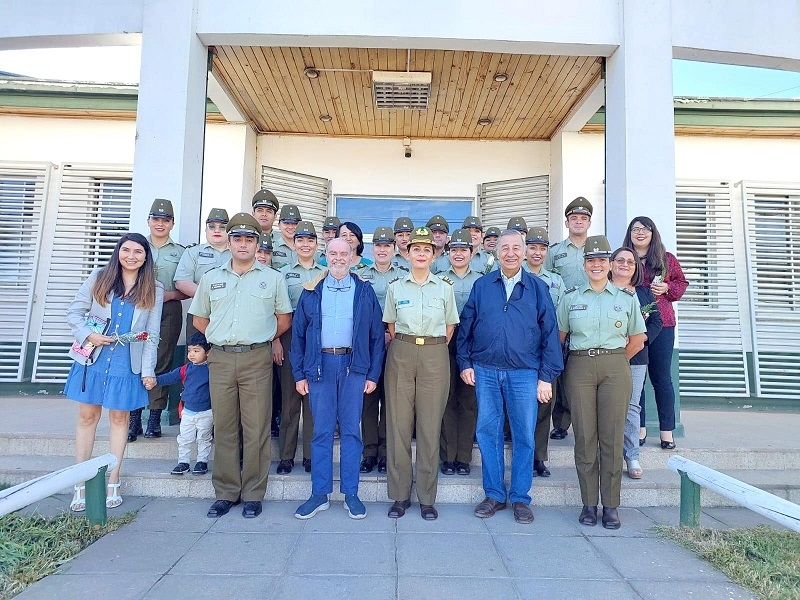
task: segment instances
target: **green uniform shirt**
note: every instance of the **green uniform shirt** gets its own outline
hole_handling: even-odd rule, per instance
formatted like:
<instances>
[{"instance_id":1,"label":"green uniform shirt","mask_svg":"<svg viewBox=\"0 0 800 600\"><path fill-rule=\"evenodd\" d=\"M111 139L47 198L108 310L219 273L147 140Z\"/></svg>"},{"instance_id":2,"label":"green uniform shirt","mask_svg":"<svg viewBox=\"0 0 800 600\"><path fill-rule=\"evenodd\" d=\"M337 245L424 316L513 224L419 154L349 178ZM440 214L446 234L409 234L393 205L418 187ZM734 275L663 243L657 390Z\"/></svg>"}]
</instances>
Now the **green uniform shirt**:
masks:
<instances>
[{"instance_id":1,"label":"green uniform shirt","mask_svg":"<svg viewBox=\"0 0 800 600\"><path fill-rule=\"evenodd\" d=\"M355 272L363 279L370 282L378 299L381 309L385 309L385 302L387 290L389 283L408 274L408 269L391 265L385 273L379 272L373 263L358 270Z\"/></svg>"},{"instance_id":2,"label":"green uniform shirt","mask_svg":"<svg viewBox=\"0 0 800 600\"><path fill-rule=\"evenodd\" d=\"M609 281L602 292L598 293L587 283L577 288L566 291L557 308L557 314L559 331L570 333L570 350L586 350L594 348L616 349L626 347L626 337L636 334L645 333L646 329L637 295L613 286Z\"/></svg>"},{"instance_id":3,"label":"green uniform shirt","mask_svg":"<svg viewBox=\"0 0 800 600\"><path fill-rule=\"evenodd\" d=\"M196 285L205 273L212 269L220 266L231 257L229 249L225 249L220 252L209 243L197 245L189 248L182 255L174 275L174 281L193 281Z\"/></svg>"},{"instance_id":4,"label":"green uniform shirt","mask_svg":"<svg viewBox=\"0 0 800 600\"><path fill-rule=\"evenodd\" d=\"M395 332L409 335L441 337L446 335L446 326L458 324L459 317L452 285L430 273L423 285L416 284L410 272L388 286L383 317L383 322L395 324Z\"/></svg>"},{"instance_id":5,"label":"green uniform shirt","mask_svg":"<svg viewBox=\"0 0 800 600\"><path fill-rule=\"evenodd\" d=\"M256 261L250 269L241 276L234 272L229 260L220 267L209 271L201 279L189 310L190 314L210 319L205 335L209 343L217 345L246 345L274 340L277 329L276 314L287 314L292 312L292 305L281 273Z\"/></svg>"},{"instance_id":6,"label":"green uniform shirt","mask_svg":"<svg viewBox=\"0 0 800 600\"><path fill-rule=\"evenodd\" d=\"M296 260L291 266L287 265L280 269L281 274L285 281L287 288L293 312L297 306L301 294L303 290L303 284L307 283L327 270L322 266L315 262L310 269L306 269Z\"/></svg>"},{"instance_id":7,"label":"green uniform shirt","mask_svg":"<svg viewBox=\"0 0 800 600\"><path fill-rule=\"evenodd\" d=\"M533 273L527 261L522 263L523 269L539 277L547 284L551 298L555 307L557 307L566 289L564 282L561 276L542 267L539 274Z\"/></svg>"},{"instance_id":8,"label":"green uniform shirt","mask_svg":"<svg viewBox=\"0 0 800 600\"><path fill-rule=\"evenodd\" d=\"M577 247L568 238L551 246L545 259L543 267L548 270L559 274L567 287L578 287L588 282L588 277L584 270L584 264L583 247Z\"/></svg>"},{"instance_id":9,"label":"green uniform shirt","mask_svg":"<svg viewBox=\"0 0 800 600\"><path fill-rule=\"evenodd\" d=\"M410 271L411 267L410 261L405 257L398 252L396 252L394 256L392 261L392 265L398 267L404 267L405 269Z\"/></svg>"},{"instance_id":10,"label":"green uniform shirt","mask_svg":"<svg viewBox=\"0 0 800 600\"><path fill-rule=\"evenodd\" d=\"M297 256L296 251L288 246L280 234L276 234L273 246L272 263L276 268L281 269L287 265L294 265L297 261Z\"/></svg>"},{"instance_id":11,"label":"green uniform shirt","mask_svg":"<svg viewBox=\"0 0 800 600\"><path fill-rule=\"evenodd\" d=\"M499 263L494 255L480 248L472 257L470 261L470 269L481 274L486 274L497 267Z\"/></svg>"},{"instance_id":12,"label":"green uniform shirt","mask_svg":"<svg viewBox=\"0 0 800 600\"><path fill-rule=\"evenodd\" d=\"M176 243L169 237L167 243L156 249L151 240L151 236L148 236L154 263L155 277L164 287L165 292L171 292L176 290L174 283L174 277L179 263L185 249L182 245Z\"/></svg>"},{"instance_id":13,"label":"green uniform shirt","mask_svg":"<svg viewBox=\"0 0 800 600\"><path fill-rule=\"evenodd\" d=\"M433 274L438 274L450 268L450 264L449 255L447 252L443 252L440 256L434 259L431 265L430 269Z\"/></svg>"},{"instance_id":14,"label":"green uniform shirt","mask_svg":"<svg viewBox=\"0 0 800 600\"><path fill-rule=\"evenodd\" d=\"M442 272L438 273L438 276L444 279L446 278L446 282L451 283L453 288L457 308L459 315L463 309L469 297L473 284L483 275L469 267L463 278L459 277L455 272L451 265L448 269Z\"/></svg>"}]
</instances>

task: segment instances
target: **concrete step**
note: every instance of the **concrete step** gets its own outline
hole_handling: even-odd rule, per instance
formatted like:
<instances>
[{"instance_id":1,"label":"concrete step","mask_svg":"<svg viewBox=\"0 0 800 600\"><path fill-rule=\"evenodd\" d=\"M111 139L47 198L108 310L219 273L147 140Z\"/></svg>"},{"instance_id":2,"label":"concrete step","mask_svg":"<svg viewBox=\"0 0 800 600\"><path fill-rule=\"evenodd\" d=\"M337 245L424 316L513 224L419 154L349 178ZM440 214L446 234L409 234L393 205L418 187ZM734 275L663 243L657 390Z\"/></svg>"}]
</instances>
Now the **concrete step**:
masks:
<instances>
[{"instance_id":1,"label":"concrete step","mask_svg":"<svg viewBox=\"0 0 800 600\"><path fill-rule=\"evenodd\" d=\"M214 498L210 474L203 476L173 476L168 473L176 463L174 459L126 459L123 465L122 494L134 496ZM627 507L678 506L680 499L680 484L678 476L670 470L646 468L644 479L635 481L623 476L622 505ZM535 478L531 494L535 505L546 506L579 506L581 502L577 478L574 466L553 468L551 478ZM794 502L800 502L800 468L785 469L722 469L726 474ZM67 456L36 456L0 455L0 483L17 484L70 465L75 460ZM439 476L437 503L477 503L484 498L480 466L473 466L470 476ZM310 477L298 464L290 475L276 475L276 462L270 468L266 500L304 501L311 493ZM360 476L359 494L364 501L391 502L387 496L386 476L375 473ZM735 506L733 502L704 489L701 496L703 506ZM343 499L338 492L338 476L339 464L334 464L334 501Z\"/></svg>"},{"instance_id":2,"label":"concrete step","mask_svg":"<svg viewBox=\"0 0 800 600\"><path fill-rule=\"evenodd\" d=\"M656 446L648 444L640 449L642 465L648 469L666 469L669 457L676 453L716 470L735 469L766 469L771 470L800 469L800 448L741 448L734 450L727 448L712 448L680 447L673 451L666 451ZM58 434L0 433L0 456L16 455L43 456L74 456L74 435ZM164 427L164 437L156 439L146 439L140 435L136 442L127 444L125 459L158 459L170 461L177 458L177 426ZM566 440L550 441L548 466L555 468L574 467L573 443L571 435ZM108 452L108 436L98 435L94 450L96 455ZM476 443L473 448L471 465L481 465L481 455ZM272 458L279 456L277 439L272 437ZM300 439L295 457L297 464L302 458L302 441ZM338 461L340 448L338 438L334 443L334 461ZM506 444L506 463L511 464L511 444ZM412 443L412 454L415 458L416 446Z\"/></svg>"}]
</instances>

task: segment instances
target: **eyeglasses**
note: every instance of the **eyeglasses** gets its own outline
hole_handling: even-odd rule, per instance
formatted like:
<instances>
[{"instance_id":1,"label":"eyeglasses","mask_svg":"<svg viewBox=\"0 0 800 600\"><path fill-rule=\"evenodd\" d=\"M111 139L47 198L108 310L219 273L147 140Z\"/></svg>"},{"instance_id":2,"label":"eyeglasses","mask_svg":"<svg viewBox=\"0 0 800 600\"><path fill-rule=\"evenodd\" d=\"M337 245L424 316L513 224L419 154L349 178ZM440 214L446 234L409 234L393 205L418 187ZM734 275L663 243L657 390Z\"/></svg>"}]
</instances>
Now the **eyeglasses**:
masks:
<instances>
[{"instance_id":1,"label":"eyeglasses","mask_svg":"<svg viewBox=\"0 0 800 600\"><path fill-rule=\"evenodd\" d=\"M614 263L620 265L636 266L636 261L632 259L628 260L620 258L616 258L615 260L614 258Z\"/></svg>"},{"instance_id":2,"label":"eyeglasses","mask_svg":"<svg viewBox=\"0 0 800 600\"><path fill-rule=\"evenodd\" d=\"M650 228L646 227L635 227L631 229L631 233L638 234L652 231Z\"/></svg>"},{"instance_id":3,"label":"eyeglasses","mask_svg":"<svg viewBox=\"0 0 800 600\"><path fill-rule=\"evenodd\" d=\"M207 226L208 229L214 231L224 231L226 227L225 225L221 224L214 224L208 223Z\"/></svg>"},{"instance_id":4,"label":"eyeglasses","mask_svg":"<svg viewBox=\"0 0 800 600\"><path fill-rule=\"evenodd\" d=\"M327 285L329 286L326 286L329 291L336 292L345 292L349 291L351 286L350 285L339 287L333 286Z\"/></svg>"}]
</instances>

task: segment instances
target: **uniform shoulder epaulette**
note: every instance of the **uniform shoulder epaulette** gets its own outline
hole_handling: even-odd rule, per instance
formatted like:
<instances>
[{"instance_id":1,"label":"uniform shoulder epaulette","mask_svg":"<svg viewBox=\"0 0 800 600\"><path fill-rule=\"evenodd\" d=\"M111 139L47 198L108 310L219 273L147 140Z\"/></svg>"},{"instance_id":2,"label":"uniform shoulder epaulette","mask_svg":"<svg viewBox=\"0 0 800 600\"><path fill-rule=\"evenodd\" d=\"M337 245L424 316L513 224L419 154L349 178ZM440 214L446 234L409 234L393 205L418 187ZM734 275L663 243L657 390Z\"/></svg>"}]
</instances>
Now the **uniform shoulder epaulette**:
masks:
<instances>
[{"instance_id":1,"label":"uniform shoulder epaulette","mask_svg":"<svg viewBox=\"0 0 800 600\"><path fill-rule=\"evenodd\" d=\"M451 285L454 285L454 281L452 280L448 277L444 275L441 275L439 276L441 280Z\"/></svg>"},{"instance_id":2,"label":"uniform shoulder epaulette","mask_svg":"<svg viewBox=\"0 0 800 600\"><path fill-rule=\"evenodd\" d=\"M410 272L410 269L407 267L403 265L398 264L396 265L392 265L396 268L406 272Z\"/></svg>"},{"instance_id":3,"label":"uniform shoulder epaulette","mask_svg":"<svg viewBox=\"0 0 800 600\"><path fill-rule=\"evenodd\" d=\"M191 243L184 246L184 248L188 250L188 249L199 245L198 243Z\"/></svg>"},{"instance_id":4,"label":"uniform shoulder epaulette","mask_svg":"<svg viewBox=\"0 0 800 600\"><path fill-rule=\"evenodd\" d=\"M400 280L402 278L398 276L398 277L395 278L389 281L387 285L395 282Z\"/></svg>"},{"instance_id":5,"label":"uniform shoulder epaulette","mask_svg":"<svg viewBox=\"0 0 800 600\"><path fill-rule=\"evenodd\" d=\"M549 245L549 248L552 248L559 244L561 242L554 242Z\"/></svg>"},{"instance_id":6,"label":"uniform shoulder epaulette","mask_svg":"<svg viewBox=\"0 0 800 600\"><path fill-rule=\"evenodd\" d=\"M629 295L630 296L634 296L635 294L635 292L626 288L619 288L621 291Z\"/></svg>"},{"instance_id":7,"label":"uniform shoulder epaulette","mask_svg":"<svg viewBox=\"0 0 800 600\"><path fill-rule=\"evenodd\" d=\"M569 288L564 291L565 294L571 293L577 290L578 289L577 286L574 286Z\"/></svg>"},{"instance_id":8,"label":"uniform shoulder epaulette","mask_svg":"<svg viewBox=\"0 0 800 600\"><path fill-rule=\"evenodd\" d=\"M269 265L269 269L270 268L279 273L282 273L280 269L272 265Z\"/></svg>"}]
</instances>

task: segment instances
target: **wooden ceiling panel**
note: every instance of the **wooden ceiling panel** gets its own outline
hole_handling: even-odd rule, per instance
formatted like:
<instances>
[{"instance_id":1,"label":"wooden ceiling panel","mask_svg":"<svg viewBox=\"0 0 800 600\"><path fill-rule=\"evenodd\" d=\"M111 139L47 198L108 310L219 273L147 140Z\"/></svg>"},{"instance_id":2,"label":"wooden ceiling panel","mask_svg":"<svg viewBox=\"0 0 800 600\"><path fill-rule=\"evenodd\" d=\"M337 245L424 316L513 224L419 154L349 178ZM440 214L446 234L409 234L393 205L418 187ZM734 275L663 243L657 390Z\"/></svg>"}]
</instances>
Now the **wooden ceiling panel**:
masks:
<instances>
[{"instance_id":1,"label":"wooden ceiling panel","mask_svg":"<svg viewBox=\"0 0 800 600\"><path fill-rule=\"evenodd\" d=\"M250 47L220 46L215 49L213 69L246 116L260 133L291 133L332 136L399 137L442 139L549 139L575 103L600 75L600 58L507 54L460 51L344 48ZM378 110L374 106L371 71L404 71L408 69L432 73L431 93L427 110ZM310 79L303 74L307 66L321 70L318 78ZM503 82L493 81L496 73L506 73L509 78ZM477 123L482 118L491 119L490 125L481 126ZM332 117L328 123L320 119L324 114Z\"/></svg>"}]
</instances>

